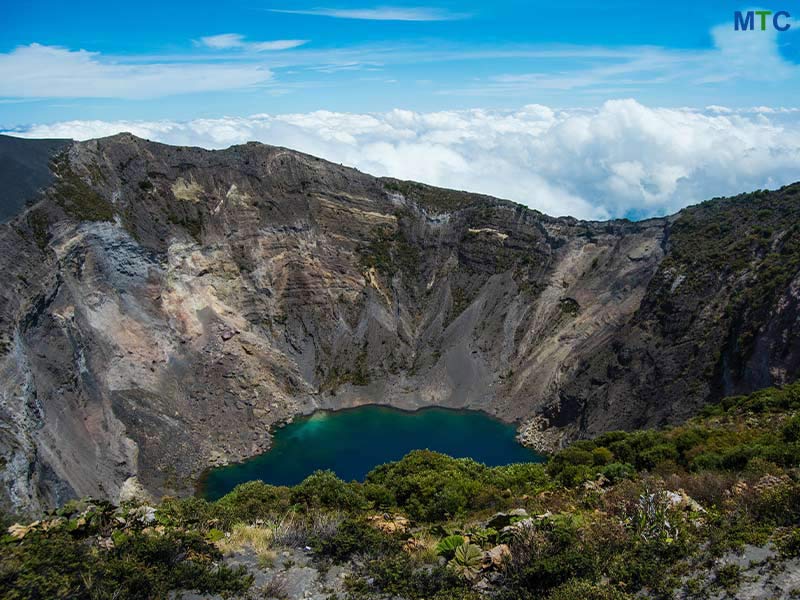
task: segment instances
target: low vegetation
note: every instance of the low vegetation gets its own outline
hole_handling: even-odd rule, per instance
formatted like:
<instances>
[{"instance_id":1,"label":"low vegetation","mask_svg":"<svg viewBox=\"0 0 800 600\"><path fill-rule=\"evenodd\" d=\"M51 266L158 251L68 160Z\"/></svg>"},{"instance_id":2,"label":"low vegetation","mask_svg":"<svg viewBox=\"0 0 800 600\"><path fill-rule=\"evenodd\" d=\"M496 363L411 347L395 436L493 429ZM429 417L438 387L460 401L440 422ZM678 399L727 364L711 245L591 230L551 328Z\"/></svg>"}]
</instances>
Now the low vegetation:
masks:
<instances>
[{"instance_id":1,"label":"low vegetation","mask_svg":"<svg viewBox=\"0 0 800 600\"><path fill-rule=\"evenodd\" d=\"M309 548L319 569L342 562L348 566L347 599L390 597L411 599L569 599L622 600L642 595L653 598L683 598L732 597L745 579L738 565L720 560L750 545L774 548L773 568L800 555L800 384L724 400L682 426L656 431L614 432L574 444L551 457L547 464L522 464L490 468L467 459L455 459L429 451L414 451L399 461L377 467L362 483L341 481L330 472L317 472L295 487L275 487L259 482L244 483L218 501L166 498L156 508L135 502L118 507L94 500L77 501L28 525L10 524L0 555L0 587L4 598L162 598L174 590L191 589L228 596L246 594L252 582L249 573L226 566L222 554L250 546L265 566L284 548ZM275 577L271 594L279 598L283 581Z\"/></svg>"},{"instance_id":2,"label":"low vegetation","mask_svg":"<svg viewBox=\"0 0 800 600\"><path fill-rule=\"evenodd\" d=\"M662 306L661 317L664 323L669 323L675 290L688 296L696 296L709 303L722 285L731 286L730 295L721 318L731 332L723 347L716 350L730 355L734 370L738 375L754 352L757 333L768 320L775 298L788 287L800 267L800 204L796 201L800 195L800 184L793 184L774 191L762 190L725 199L714 199L682 210L670 230L669 239L670 250L660 267L662 271L678 274L684 279L678 288L665 287L659 301Z\"/></svg>"},{"instance_id":3,"label":"low vegetation","mask_svg":"<svg viewBox=\"0 0 800 600\"><path fill-rule=\"evenodd\" d=\"M413 280L417 275L420 258L417 248L408 239L405 232L400 228L394 228L387 225L381 225L373 229L369 242L358 248L361 266L364 270L375 269L385 276L389 277L398 272Z\"/></svg>"},{"instance_id":4,"label":"low vegetation","mask_svg":"<svg viewBox=\"0 0 800 600\"><path fill-rule=\"evenodd\" d=\"M411 181L405 181L388 178L382 178L384 189L390 192L399 194L415 202L421 207L434 213L446 212L460 209L475 203L478 196L467 192L435 187Z\"/></svg>"},{"instance_id":5,"label":"low vegetation","mask_svg":"<svg viewBox=\"0 0 800 600\"><path fill-rule=\"evenodd\" d=\"M114 207L97 192L74 171L66 154L62 154L55 158L52 164L52 168L57 177L53 190L53 197L56 203L63 208L68 215L77 220L86 221L111 221L114 217ZM39 237L41 234L37 233L37 243L42 243Z\"/></svg>"}]
</instances>

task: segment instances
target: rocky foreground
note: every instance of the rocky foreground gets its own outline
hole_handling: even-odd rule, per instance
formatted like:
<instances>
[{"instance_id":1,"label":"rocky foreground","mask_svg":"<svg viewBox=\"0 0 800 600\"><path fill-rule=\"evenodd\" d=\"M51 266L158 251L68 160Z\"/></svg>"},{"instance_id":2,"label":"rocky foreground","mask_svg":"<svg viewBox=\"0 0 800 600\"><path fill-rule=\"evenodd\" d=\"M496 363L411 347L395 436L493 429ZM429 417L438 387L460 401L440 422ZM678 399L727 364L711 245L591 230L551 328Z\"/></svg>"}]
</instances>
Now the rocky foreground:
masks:
<instances>
[{"instance_id":1,"label":"rocky foreground","mask_svg":"<svg viewBox=\"0 0 800 600\"><path fill-rule=\"evenodd\" d=\"M0 455L0 504L33 513L85 495L113 500L190 494L203 469L253 455L270 447L269 427L301 413L375 402L406 408L434 405L480 409L521 425L521 439L541 449L554 449L571 440L610 430L681 422L711 400L795 379L800 361L798 302L800 298L800 185L705 203L660 220L594 222L549 217L508 201L368 175L287 149L249 144L218 151L166 146L124 134L88 142L0 140L3 182L15 177L14 193L3 197L5 222L0 227Z\"/></svg>"}]
</instances>

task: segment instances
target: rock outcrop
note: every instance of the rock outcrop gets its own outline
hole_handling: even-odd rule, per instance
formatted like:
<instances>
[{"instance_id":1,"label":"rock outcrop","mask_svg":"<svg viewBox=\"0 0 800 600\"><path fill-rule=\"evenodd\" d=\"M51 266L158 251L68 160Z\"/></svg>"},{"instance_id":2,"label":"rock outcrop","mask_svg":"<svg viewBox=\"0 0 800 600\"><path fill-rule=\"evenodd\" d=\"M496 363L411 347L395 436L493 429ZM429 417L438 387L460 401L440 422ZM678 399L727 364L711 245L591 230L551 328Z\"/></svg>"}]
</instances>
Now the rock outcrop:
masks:
<instances>
[{"instance_id":1,"label":"rock outcrop","mask_svg":"<svg viewBox=\"0 0 800 600\"><path fill-rule=\"evenodd\" d=\"M58 504L73 496L111 497L191 493L199 474L209 465L243 459L269 447L269 426L301 413L377 402L408 408L436 405L481 409L506 420L524 423L523 434L542 448L607 429L655 425L680 420L715 398L795 379L800 361L798 306L800 299L800 186L700 205L664 219L588 222L547 216L508 201L368 175L290 150L253 143L218 151L166 146L123 134L65 146L49 159L53 180L0 227L0 263L4 284L0 294L0 495L5 506L31 510Z\"/></svg>"}]
</instances>

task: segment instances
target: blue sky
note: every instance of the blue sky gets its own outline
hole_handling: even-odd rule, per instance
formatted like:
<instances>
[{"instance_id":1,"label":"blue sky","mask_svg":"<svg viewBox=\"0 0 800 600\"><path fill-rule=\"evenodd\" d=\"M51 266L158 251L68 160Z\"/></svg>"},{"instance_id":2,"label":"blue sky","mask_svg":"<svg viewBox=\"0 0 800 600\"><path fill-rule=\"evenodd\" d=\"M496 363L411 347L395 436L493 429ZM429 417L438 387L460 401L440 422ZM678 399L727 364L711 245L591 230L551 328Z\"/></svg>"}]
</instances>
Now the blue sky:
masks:
<instances>
[{"instance_id":1,"label":"blue sky","mask_svg":"<svg viewBox=\"0 0 800 600\"><path fill-rule=\"evenodd\" d=\"M800 180L800 7L787 0L756 6L725 0L646 2L630 0L496 1L488 4L465 0L358 2L319 0L140 1L111 4L92 1L6 2L0 24L0 131L23 136L86 139L126 131L162 142L219 148L252 140L295 148L378 175L389 175L509 198L551 214L593 218L661 216L710 197L778 186ZM733 11L759 9L796 11L790 31L733 31Z\"/></svg>"},{"instance_id":2,"label":"blue sky","mask_svg":"<svg viewBox=\"0 0 800 600\"><path fill-rule=\"evenodd\" d=\"M133 3L37 1L7 3L0 27L0 77L0 126L5 128L70 119L172 119L325 110L378 112L395 108L427 111L478 107L509 108L535 103L564 107L596 106L609 99L628 97L657 106L786 105L800 92L795 61L800 60L796 31L733 33L733 10L748 8L729 1L640 2L628 0L538 2L532 1L397 3L253 0L170 2L145 0ZM73 87L48 75L49 70L75 82ZM115 78L126 78L135 89L118 85ZM769 55L760 69L761 53ZM757 43L755 56L747 47Z\"/></svg>"}]
</instances>

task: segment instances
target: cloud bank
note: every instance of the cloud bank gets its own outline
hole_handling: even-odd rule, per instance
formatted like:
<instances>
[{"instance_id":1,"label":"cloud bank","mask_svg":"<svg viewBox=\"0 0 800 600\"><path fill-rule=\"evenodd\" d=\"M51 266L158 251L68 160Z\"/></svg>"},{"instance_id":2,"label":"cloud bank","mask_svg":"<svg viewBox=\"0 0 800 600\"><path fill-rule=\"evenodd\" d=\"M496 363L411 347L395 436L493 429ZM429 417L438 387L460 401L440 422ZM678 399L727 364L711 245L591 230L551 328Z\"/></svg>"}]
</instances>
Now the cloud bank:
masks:
<instances>
[{"instance_id":1,"label":"cloud bank","mask_svg":"<svg viewBox=\"0 0 800 600\"><path fill-rule=\"evenodd\" d=\"M800 180L800 114L796 110L763 107L742 111L714 105L705 110L650 108L631 100L615 100L593 110L557 110L534 104L515 111L477 110L422 113L400 110L369 114L342 113L323 111L302 114L256 115L245 118L200 119L184 122L75 121L32 126L10 133L30 137L68 137L86 139L125 131L166 143L218 148L253 140L293 148L373 173L509 198L549 214L594 219L627 216L633 218L667 214L711 197L775 187Z\"/></svg>"}]
</instances>

